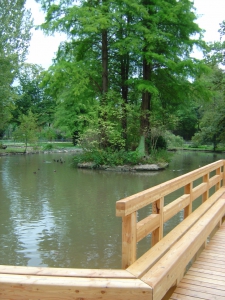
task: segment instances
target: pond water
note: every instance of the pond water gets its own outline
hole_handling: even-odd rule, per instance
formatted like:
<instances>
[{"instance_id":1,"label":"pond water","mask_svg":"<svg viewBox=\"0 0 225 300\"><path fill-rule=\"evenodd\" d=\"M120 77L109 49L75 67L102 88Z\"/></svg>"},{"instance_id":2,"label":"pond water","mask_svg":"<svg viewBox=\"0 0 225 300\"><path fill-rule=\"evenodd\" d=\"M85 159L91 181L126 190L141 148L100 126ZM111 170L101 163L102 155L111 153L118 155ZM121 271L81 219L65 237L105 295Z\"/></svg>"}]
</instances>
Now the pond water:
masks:
<instances>
[{"instance_id":1,"label":"pond water","mask_svg":"<svg viewBox=\"0 0 225 300\"><path fill-rule=\"evenodd\" d=\"M224 154L217 154L181 151L175 154L169 166L165 171L146 173L124 173L75 169L70 165L74 154L68 153L61 153L26 155L4 156L0 157L0 264L11 265L88 268L121 268L121 218L115 217L115 205L117 200L138 192L220 159L224 158ZM139 243L138 256L148 249L151 237L147 237L143 242ZM179 217L166 226L166 231L170 230L179 219ZM56 161L62 159L63 163Z\"/></svg>"}]
</instances>

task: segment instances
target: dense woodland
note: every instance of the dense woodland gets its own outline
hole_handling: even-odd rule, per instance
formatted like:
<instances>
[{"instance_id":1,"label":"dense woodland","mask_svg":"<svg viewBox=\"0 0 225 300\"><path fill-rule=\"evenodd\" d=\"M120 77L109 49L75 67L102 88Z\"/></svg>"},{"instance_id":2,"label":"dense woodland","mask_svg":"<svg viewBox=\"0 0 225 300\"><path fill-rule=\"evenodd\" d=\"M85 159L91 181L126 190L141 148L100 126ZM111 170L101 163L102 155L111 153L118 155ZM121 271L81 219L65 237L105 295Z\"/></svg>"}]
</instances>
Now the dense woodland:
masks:
<instances>
[{"instance_id":1,"label":"dense woodland","mask_svg":"<svg viewBox=\"0 0 225 300\"><path fill-rule=\"evenodd\" d=\"M64 0L37 0L45 13L45 22L38 28L51 36L56 32L61 32L67 35L66 41L60 44L57 54L48 70L44 70L41 66L24 63L29 44L32 21L30 12L25 9L25 0L0 0L0 130L1 138L11 138L33 142L38 139L49 140L71 138L74 144L78 143L89 152L129 153L131 161L135 155L147 156L158 149L167 147L167 139L175 135L192 142L196 146L206 143L212 143L215 149L225 142L225 101L224 48L225 21L220 26L221 41L208 44L204 42L203 30L196 23L197 18L193 2L189 0L117 0L113 1L103 0L82 0L78 1ZM196 59L193 53L194 49L203 53L203 59Z\"/></svg>"}]
</instances>

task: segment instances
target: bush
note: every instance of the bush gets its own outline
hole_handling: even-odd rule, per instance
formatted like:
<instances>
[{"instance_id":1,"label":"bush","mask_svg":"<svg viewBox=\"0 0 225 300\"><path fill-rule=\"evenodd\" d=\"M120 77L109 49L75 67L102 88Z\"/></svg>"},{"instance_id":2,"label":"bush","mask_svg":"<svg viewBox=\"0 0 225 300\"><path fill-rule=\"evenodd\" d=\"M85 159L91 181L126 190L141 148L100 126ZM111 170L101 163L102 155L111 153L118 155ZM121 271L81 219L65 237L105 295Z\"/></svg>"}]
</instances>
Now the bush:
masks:
<instances>
[{"instance_id":1,"label":"bush","mask_svg":"<svg viewBox=\"0 0 225 300\"><path fill-rule=\"evenodd\" d=\"M168 131L166 131L165 138L167 142L168 146L168 148L183 148L184 143L184 139L181 136L175 135L172 133Z\"/></svg>"},{"instance_id":2,"label":"bush","mask_svg":"<svg viewBox=\"0 0 225 300\"><path fill-rule=\"evenodd\" d=\"M7 147L8 146L4 145L0 142L0 149L6 149Z\"/></svg>"},{"instance_id":3,"label":"bush","mask_svg":"<svg viewBox=\"0 0 225 300\"><path fill-rule=\"evenodd\" d=\"M125 164L132 165L137 164L139 161L139 156L138 151L131 151L127 152L123 150L114 151L109 148L110 149L102 150L102 149L90 151L84 151L83 153L79 154L77 154L74 158L74 162L76 166L79 163L89 162L93 162L94 163L94 167L97 167L103 165L115 166L118 165L127 165Z\"/></svg>"},{"instance_id":4,"label":"bush","mask_svg":"<svg viewBox=\"0 0 225 300\"><path fill-rule=\"evenodd\" d=\"M146 157L145 163L153 164L158 163L163 163L167 162L166 163L170 161L173 154L168 152L169 151L162 149L160 149L154 152L147 158Z\"/></svg>"},{"instance_id":5,"label":"bush","mask_svg":"<svg viewBox=\"0 0 225 300\"><path fill-rule=\"evenodd\" d=\"M51 144L47 144L43 146L43 150L46 151L52 150L53 149L53 145Z\"/></svg>"}]
</instances>

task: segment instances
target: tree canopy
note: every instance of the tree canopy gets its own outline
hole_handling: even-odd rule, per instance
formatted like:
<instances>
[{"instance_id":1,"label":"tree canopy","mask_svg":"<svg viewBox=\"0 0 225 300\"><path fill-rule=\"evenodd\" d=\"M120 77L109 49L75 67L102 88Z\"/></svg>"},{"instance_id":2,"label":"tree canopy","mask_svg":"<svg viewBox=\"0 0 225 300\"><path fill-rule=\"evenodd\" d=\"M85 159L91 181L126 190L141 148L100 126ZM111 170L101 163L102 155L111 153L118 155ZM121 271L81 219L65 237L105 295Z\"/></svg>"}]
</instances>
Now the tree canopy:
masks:
<instances>
[{"instance_id":1,"label":"tree canopy","mask_svg":"<svg viewBox=\"0 0 225 300\"><path fill-rule=\"evenodd\" d=\"M189 140L195 133L198 138L205 133L203 140L210 140L207 127L216 118L219 123L214 124L214 129L220 129L216 141L222 141L224 120L219 111L223 111L224 94L217 86L217 80L223 87L223 73L220 68L224 61L224 23L220 27L221 41L211 44L206 44L203 39L203 32L196 22L197 18L193 2L189 0L114 0L82 0L78 1L64 0L37 0L45 13L45 22L39 26L45 33L50 35L60 31L67 35L67 40L61 43L51 66L46 72L40 66L23 63L30 35L31 25L28 12L24 9L24 1L4 2L10 13L0 15L5 24L9 23L9 30L2 26L0 57L0 77L2 93L0 97L0 105L4 106L1 128L11 116L11 122L15 127L21 125L22 116L34 115L39 131L51 137L62 134L66 137L72 137L74 144L79 140L85 145L90 144L99 150L122 151L137 150L141 156L146 156L159 147L166 148L166 143L162 139L167 129ZM196 59L192 51L196 47L205 54L204 59ZM209 113L214 102L215 116ZM18 86L11 86L16 77L18 81ZM11 23L13 13L18 15ZM20 7L20 13L16 13Z\"/></svg>"},{"instance_id":2,"label":"tree canopy","mask_svg":"<svg viewBox=\"0 0 225 300\"><path fill-rule=\"evenodd\" d=\"M97 123L103 148L111 145L108 127L117 129L120 133L120 137L126 147L131 148L133 122L129 112L140 113L135 123L137 135L144 137L145 143L145 153L149 151L147 142L151 134L151 128L160 122L165 125L183 101L191 101L193 90L198 91L194 80L207 70L203 62L190 56L194 46L204 49L205 45L201 38L202 31L195 22L196 18L192 1L186 0L177 1L173 0L128 0L123 1L117 0L112 2L107 0L97 1L82 1L78 3L68 0L52 1L38 0L46 14L45 22L40 27L49 34L58 31L68 34L68 40L60 46L55 62L49 71L51 75L50 83L55 85L60 104L65 107L73 100L75 111L80 107L90 107L90 103L98 104L97 115L99 121ZM112 107L112 102L114 107L121 109L121 117L116 119L110 117L109 111ZM78 131L80 125L74 125ZM157 123L152 121L158 119Z\"/></svg>"},{"instance_id":3,"label":"tree canopy","mask_svg":"<svg viewBox=\"0 0 225 300\"><path fill-rule=\"evenodd\" d=\"M20 65L25 59L31 35L30 31L32 24L31 13L24 8L25 0L0 0L0 73L0 129L4 129L10 117L10 112L12 108L14 97L15 96L13 92L12 85L15 79L18 74Z\"/></svg>"}]
</instances>

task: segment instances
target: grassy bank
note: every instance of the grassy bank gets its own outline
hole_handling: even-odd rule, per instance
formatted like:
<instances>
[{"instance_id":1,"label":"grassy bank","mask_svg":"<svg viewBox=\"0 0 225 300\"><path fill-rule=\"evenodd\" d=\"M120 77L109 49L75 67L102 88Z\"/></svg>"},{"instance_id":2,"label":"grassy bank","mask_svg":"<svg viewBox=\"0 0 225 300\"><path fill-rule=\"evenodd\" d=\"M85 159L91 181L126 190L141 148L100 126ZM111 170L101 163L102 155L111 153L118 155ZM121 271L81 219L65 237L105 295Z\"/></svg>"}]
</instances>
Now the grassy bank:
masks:
<instances>
[{"instance_id":1,"label":"grassy bank","mask_svg":"<svg viewBox=\"0 0 225 300\"><path fill-rule=\"evenodd\" d=\"M185 143L182 149L182 150L197 151L202 151L215 152L218 153L225 152L225 146L223 145L218 146L215 151L214 150L213 145L202 145L195 147L197 146L191 145L187 145L189 144L185 145Z\"/></svg>"},{"instance_id":2,"label":"grassy bank","mask_svg":"<svg viewBox=\"0 0 225 300\"><path fill-rule=\"evenodd\" d=\"M25 153L25 151L28 153L32 152L33 153L37 152L50 151L60 151L65 150L72 151L77 149L76 145L75 147L71 142L40 142L33 145L34 144L28 144L27 150L25 144L12 141L7 141L3 140L1 141L0 142L0 155L8 154Z\"/></svg>"}]
</instances>

